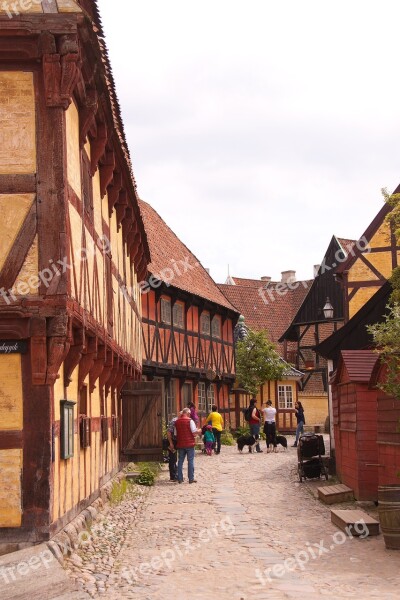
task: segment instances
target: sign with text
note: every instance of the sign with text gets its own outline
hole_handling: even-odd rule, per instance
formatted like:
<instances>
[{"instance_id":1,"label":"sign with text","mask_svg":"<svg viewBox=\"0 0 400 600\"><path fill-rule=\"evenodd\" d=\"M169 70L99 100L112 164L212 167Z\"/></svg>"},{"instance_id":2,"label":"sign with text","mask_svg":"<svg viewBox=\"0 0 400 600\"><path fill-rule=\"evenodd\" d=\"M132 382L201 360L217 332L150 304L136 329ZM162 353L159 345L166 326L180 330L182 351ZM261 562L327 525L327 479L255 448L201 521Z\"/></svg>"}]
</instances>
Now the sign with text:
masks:
<instances>
[{"instance_id":1,"label":"sign with text","mask_svg":"<svg viewBox=\"0 0 400 600\"><path fill-rule=\"evenodd\" d=\"M13 354L17 353L24 354L27 352L27 342L24 340L0 340L0 354Z\"/></svg>"}]
</instances>

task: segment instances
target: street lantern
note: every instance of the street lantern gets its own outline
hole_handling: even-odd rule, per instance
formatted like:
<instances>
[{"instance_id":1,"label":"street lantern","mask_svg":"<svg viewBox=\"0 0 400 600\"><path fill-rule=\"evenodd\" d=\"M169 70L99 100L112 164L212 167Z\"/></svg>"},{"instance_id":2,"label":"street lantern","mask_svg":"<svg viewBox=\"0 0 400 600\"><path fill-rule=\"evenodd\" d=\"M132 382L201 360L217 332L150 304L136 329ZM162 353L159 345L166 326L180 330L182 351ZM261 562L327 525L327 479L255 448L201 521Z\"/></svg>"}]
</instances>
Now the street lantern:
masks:
<instances>
[{"instance_id":1,"label":"street lantern","mask_svg":"<svg viewBox=\"0 0 400 600\"><path fill-rule=\"evenodd\" d=\"M325 319L332 319L334 314L334 310L332 305L330 302L329 297L327 297L326 302L323 308L323 311Z\"/></svg>"}]
</instances>

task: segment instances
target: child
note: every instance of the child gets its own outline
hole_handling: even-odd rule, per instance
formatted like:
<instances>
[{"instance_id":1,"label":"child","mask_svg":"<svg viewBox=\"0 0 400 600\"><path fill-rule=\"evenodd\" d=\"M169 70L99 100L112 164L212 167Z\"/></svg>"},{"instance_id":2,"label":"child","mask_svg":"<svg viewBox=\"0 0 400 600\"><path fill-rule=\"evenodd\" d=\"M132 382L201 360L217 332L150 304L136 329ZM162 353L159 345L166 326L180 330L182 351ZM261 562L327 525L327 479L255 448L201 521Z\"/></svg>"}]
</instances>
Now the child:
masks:
<instances>
[{"instance_id":1,"label":"child","mask_svg":"<svg viewBox=\"0 0 400 600\"><path fill-rule=\"evenodd\" d=\"M212 455L212 452L213 446L215 442L215 437L212 430L212 426L211 425L207 425L205 429L204 438L205 445L206 449L206 454L210 456Z\"/></svg>"}]
</instances>

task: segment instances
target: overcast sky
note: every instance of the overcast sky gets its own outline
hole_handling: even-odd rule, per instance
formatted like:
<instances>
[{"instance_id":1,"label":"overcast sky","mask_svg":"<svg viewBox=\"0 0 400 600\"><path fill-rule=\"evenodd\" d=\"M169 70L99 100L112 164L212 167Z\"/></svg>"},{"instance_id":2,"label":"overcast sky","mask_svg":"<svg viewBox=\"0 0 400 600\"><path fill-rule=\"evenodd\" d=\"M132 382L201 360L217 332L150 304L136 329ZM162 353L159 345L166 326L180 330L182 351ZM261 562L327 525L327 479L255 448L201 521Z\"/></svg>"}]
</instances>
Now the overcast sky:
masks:
<instances>
[{"instance_id":1,"label":"overcast sky","mask_svg":"<svg viewBox=\"0 0 400 600\"><path fill-rule=\"evenodd\" d=\"M399 41L400 3L396 0L339 0L329 2L318 0L134 0L99 0L109 51L140 196L148 201L219 282L225 281L229 263L231 275L259 278L265 274L279 280L281 270L296 269L298 278L311 278L313 265L321 261L332 235L358 239L382 205L381 187L393 190L400 181L399 140L400 136Z\"/></svg>"}]
</instances>

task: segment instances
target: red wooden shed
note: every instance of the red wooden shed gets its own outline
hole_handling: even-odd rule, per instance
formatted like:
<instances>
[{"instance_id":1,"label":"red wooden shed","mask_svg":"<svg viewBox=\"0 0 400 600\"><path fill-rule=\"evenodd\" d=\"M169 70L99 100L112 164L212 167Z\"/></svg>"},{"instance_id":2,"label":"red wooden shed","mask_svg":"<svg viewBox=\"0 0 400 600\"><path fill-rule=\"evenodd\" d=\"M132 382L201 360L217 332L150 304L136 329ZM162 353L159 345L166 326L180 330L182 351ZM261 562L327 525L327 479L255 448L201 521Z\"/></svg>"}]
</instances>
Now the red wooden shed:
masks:
<instances>
[{"instance_id":1,"label":"red wooden shed","mask_svg":"<svg viewBox=\"0 0 400 600\"><path fill-rule=\"evenodd\" d=\"M378 389L377 392L377 437L378 459L378 485L383 485L400 484L399 473L400 475L400 399L395 398ZM386 381L386 367L378 361L371 378L371 385L378 386L380 382Z\"/></svg>"},{"instance_id":2,"label":"red wooden shed","mask_svg":"<svg viewBox=\"0 0 400 600\"><path fill-rule=\"evenodd\" d=\"M342 482L352 488L356 499L361 500L377 500L378 476L377 409L377 402L378 390L371 387L371 377L378 360L378 354L371 350L342 350L337 369L331 382L332 386L332 394L337 473Z\"/></svg>"}]
</instances>

